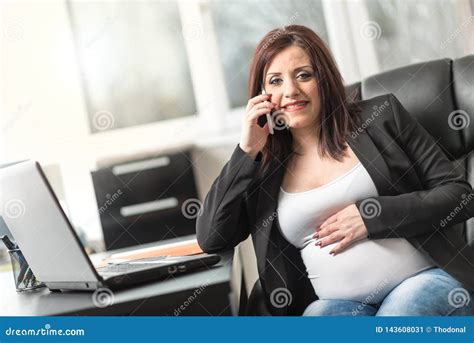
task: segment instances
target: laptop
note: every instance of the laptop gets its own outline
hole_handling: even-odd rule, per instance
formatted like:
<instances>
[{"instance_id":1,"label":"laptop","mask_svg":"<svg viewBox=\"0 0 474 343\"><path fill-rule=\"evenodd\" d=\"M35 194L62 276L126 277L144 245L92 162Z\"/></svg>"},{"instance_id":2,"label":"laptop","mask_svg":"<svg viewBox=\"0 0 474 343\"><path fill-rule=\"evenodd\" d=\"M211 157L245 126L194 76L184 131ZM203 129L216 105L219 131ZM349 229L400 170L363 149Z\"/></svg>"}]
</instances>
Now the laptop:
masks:
<instances>
[{"instance_id":1,"label":"laptop","mask_svg":"<svg viewBox=\"0 0 474 343\"><path fill-rule=\"evenodd\" d=\"M11 233L36 277L52 291L69 290L78 290L93 291L100 288L122 288L149 281L156 280L202 268L210 267L220 261L219 255L205 253L186 256L163 256L111 263L96 269L86 252L46 178L39 163L30 159L0 168L0 214L4 219Z\"/></svg>"}]
</instances>

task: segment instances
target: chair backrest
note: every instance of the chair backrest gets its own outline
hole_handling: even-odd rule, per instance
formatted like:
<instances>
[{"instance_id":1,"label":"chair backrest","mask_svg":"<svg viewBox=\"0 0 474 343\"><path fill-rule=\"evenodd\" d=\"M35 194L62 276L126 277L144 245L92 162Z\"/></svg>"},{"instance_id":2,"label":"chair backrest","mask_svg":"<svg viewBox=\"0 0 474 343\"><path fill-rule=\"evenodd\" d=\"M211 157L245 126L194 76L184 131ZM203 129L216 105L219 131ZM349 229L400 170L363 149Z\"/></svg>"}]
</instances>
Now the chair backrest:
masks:
<instances>
[{"instance_id":1,"label":"chair backrest","mask_svg":"<svg viewBox=\"0 0 474 343\"><path fill-rule=\"evenodd\" d=\"M360 82L346 86L346 92L354 95L356 99L362 100L389 93L393 93L403 105L437 141L439 145L453 163L454 166L464 174L472 186L474 182L474 176L473 172L474 162L474 55L469 55L455 60L443 59L419 63L395 69L371 76ZM474 217L464 224L459 226L461 230L465 230L466 237L470 246L474 248Z\"/></svg>"}]
</instances>

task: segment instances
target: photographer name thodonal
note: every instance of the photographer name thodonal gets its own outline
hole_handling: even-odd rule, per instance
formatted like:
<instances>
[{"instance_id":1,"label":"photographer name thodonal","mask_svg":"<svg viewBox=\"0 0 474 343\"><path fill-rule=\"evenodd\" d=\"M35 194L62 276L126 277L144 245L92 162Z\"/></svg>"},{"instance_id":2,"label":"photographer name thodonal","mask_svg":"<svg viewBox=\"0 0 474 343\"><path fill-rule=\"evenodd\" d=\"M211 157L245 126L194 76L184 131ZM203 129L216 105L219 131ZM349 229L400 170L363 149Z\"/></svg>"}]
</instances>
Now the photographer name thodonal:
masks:
<instances>
[{"instance_id":1,"label":"photographer name thodonal","mask_svg":"<svg viewBox=\"0 0 474 343\"><path fill-rule=\"evenodd\" d=\"M451 326L447 327L433 326L433 332L436 333L466 333L466 328L465 326L461 327L453 327Z\"/></svg>"},{"instance_id":2,"label":"photographer name thodonal","mask_svg":"<svg viewBox=\"0 0 474 343\"><path fill-rule=\"evenodd\" d=\"M412 334L435 333L441 333L441 334L445 333L449 334L454 333L461 333L465 334L467 331L465 326L459 327L449 326L445 327L439 326L405 326L386 326L382 327L380 326L376 326L374 331L378 334L388 333L393 334Z\"/></svg>"}]
</instances>

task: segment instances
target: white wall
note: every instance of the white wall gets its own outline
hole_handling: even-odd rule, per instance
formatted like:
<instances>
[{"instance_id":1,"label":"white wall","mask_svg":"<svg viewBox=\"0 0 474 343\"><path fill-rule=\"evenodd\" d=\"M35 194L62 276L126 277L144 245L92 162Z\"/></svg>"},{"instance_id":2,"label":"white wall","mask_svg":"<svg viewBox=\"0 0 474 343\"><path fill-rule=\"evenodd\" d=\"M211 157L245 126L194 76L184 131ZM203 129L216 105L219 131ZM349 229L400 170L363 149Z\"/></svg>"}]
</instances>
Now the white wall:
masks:
<instances>
[{"instance_id":1,"label":"white wall","mask_svg":"<svg viewBox=\"0 0 474 343\"><path fill-rule=\"evenodd\" d=\"M2 37L2 115L2 138L3 142L2 161L9 161L27 158L34 158L44 164L59 163L63 173L66 197L72 209L78 202L85 211L94 210L90 198L91 184L85 171L93 165L91 146L87 144L88 130L83 97L80 86L74 48L63 2L36 3L28 2L3 4L2 13L3 28L10 33ZM77 222L80 215L73 213ZM98 231L96 226L92 232Z\"/></svg>"}]
</instances>

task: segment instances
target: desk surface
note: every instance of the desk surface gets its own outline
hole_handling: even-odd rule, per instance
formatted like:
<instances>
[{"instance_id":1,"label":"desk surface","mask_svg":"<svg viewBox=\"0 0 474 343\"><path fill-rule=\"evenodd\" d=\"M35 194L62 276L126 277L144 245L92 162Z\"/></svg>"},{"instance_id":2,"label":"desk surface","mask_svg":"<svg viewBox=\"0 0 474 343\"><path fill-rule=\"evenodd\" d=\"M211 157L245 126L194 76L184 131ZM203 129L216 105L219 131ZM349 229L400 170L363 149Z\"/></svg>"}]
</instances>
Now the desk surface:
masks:
<instances>
[{"instance_id":1,"label":"desk surface","mask_svg":"<svg viewBox=\"0 0 474 343\"><path fill-rule=\"evenodd\" d=\"M46 288L28 292L17 293L15 289L11 271L0 273L0 288L2 295L0 299L0 316L29 316L58 315L228 315L235 314L235 308L231 301L232 296L231 279L233 252L229 251L220 255L222 259L218 264L210 268L171 277L167 279L144 284L113 292L113 300L111 305L103 308L95 306L93 300L93 293L72 291L57 293L52 293ZM107 252L93 256L93 260L105 257L113 253L133 250L139 247L135 247ZM144 245L139 248L144 248L178 241L191 236L187 236L179 239L173 239Z\"/></svg>"}]
</instances>

